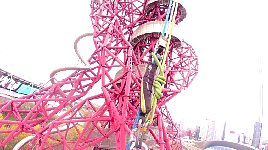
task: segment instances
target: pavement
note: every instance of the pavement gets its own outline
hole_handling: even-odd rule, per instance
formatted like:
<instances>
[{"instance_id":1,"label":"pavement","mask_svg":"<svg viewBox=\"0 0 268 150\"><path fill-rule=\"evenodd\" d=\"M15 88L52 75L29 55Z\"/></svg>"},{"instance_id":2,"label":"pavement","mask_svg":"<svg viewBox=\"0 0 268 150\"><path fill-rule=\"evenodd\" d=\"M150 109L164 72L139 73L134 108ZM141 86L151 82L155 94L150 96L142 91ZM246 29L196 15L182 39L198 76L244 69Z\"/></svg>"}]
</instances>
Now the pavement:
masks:
<instances>
[{"instance_id":1,"label":"pavement","mask_svg":"<svg viewBox=\"0 0 268 150\"><path fill-rule=\"evenodd\" d=\"M187 140L182 140L183 150L202 150L204 147L206 143L205 141L201 141Z\"/></svg>"}]
</instances>

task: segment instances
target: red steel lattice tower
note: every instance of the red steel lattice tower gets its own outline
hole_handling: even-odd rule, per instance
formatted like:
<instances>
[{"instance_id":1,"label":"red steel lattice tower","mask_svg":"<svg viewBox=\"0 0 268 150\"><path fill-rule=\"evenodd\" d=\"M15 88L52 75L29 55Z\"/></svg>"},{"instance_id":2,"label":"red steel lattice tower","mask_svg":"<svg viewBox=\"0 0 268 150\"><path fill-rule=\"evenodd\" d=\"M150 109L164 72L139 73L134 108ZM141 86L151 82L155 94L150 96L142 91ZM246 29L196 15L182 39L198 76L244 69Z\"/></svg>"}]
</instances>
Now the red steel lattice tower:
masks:
<instances>
[{"instance_id":1,"label":"red steel lattice tower","mask_svg":"<svg viewBox=\"0 0 268 150\"><path fill-rule=\"evenodd\" d=\"M63 80L58 82L53 81L51 86L42 89L35 93L0 104L0 111L3 115L3 119L0 120L0 135L6 138L0 138L0 147L7 145L15 138L23 134L27 135L23 143L19 147L42 149L86 149L91 147L100 148L116 146L116 150L125 149L130 135L132 126L139 108L140 100L141 81L145 70L145 66L151 61L149 56L154 50L161 35L162 30L171 0L131 0L127 1L123 0L96 0L91 2L91 19L94 31L93 34L85 34L79 37L75 43L75 49L79 40L87 36L93 36L95 49L93 53L87 61L89 68L70 68L75 71ZM188 87L198 72L198 59L192 47L185 42L179 39L179 33L176 32L177 24L186 17L186 10L182 5L177 2L178 6L176 12L174 31L170 42L168 55L167 55L165 71L166 83L162 92L163 96L158 100L153 124L149 127L148 140L144 142L149 146L159 146L155 149L172 149L174 142L178 144L178 130L172 120L165 105L170 100L183 90ZM24 108L26 104L31 104L33 108L29 109ZM166 36L170 33L164 32ZM171 23L167 22L168 27Z\"/></svg>"}]
</instances>

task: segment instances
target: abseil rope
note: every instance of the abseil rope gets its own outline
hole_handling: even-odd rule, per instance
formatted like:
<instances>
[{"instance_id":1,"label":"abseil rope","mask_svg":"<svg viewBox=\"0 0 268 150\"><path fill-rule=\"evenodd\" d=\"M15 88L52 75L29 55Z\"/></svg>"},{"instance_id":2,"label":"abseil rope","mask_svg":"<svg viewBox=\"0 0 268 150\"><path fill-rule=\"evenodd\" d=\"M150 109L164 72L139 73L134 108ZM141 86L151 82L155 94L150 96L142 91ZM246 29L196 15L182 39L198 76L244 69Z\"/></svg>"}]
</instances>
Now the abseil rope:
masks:
<instances>
[{"instance_id":1,"label":"abseil rope","mask_svg":"<svg viewBox=\"0 0 268 150\"><path fill-rule=\"evenodd\" d=\"M176 2L174 2L175 4L174 10L175 8L174 14L172 20L172 24L170 32L166 46L165 54L164 54L162 62L162 66L160 63L158 59L154 53L152 53L152 55L154 58L154 59L160 70L160 75L157 76L154 81L154 92L152 102L152 108L150 117L150 121L149 123L150 125L153 121L154 116L156 107L157 100L162 97L162 85L164 85L166 80L165 77L164 73L165 65L166 60L170 45L172 33L173 33L173 29L175 25L175 20L177 12L178 3Z\"/></svg>"},{"instance_id":2,"label":"abseil rope","mask_svg":"<svg viewBox=\"0 0 268 150\"><path fill-rule=\"evenodd\" d=\"M168 11L166 15L164 26L162 31L162 35L164 38L165 34L165 31L168 20L169 19L170 11L173 0L170 0L169 3Z\"/></svg>"},{"instance_id":3,"label":"abseil rope","mask_svg":"<svg viewBox=\"0 0 268 150\"><path fill-rule=\"evenodd\" d=\"M133 132L134 129L136 129L136 127L140 114L140 110L138 110L134 123L132 127L132 132ZM131 136L130 139L126 147L126 150L129 150L131 145L130 145L132 141ZM134 133L132 133L130 133L132 134Z\"/></svg>"},{"instance_id":4,"label":"abseil rope","mask_svg":"<svg viewBox=\"0 0 268 150\"><path fill-rule=\"evenodd\" d=\"M172 15L173 14L174 10L173 0L170 0L169 4L168 9L165 20L162 32L162 37L159 38L163 38L165 35L165 33L166 27L171 13L171 15L174 16L174 15ZM145 98L144 99L143 84L144 84L142 79L141 84L141 100L140 107L142 112L145 113L146 113ZM154 63L155 59L152 59L152 63ZM159 43L157 42L156 46L157 45L158 48ZM171 7L172 5L172 11L171 8ZM170 9L171 11L172 12L170 13ZM148 118L147 116L146 118ZM175 8L176 10L176 7ZM152 107L152 104L151 105Z\"/></svg>"},{"instance_id":5,"label":"abseil rope","mask_svg":"<svg viewBox=\"0 0 268 150\"><path fill-rule=\"evenodd\" d=\"M168 9L165 20L162 31L161 35L162 35L163 38L165 35L166 28L170 15L171 6L173 2L173 0L170 0L169 3ZM155 47L158 47L159 45L159 39L158 41ZM153 59L152 62L153 63L154 63Z\"/></svg>"},{"instance_id":6,"label":"abseil rope","mask_svg":"<svg viewBox=\"0 0 268 150\"><path fill-rule=\"evenodd\" d=\"M174 26L175 26L175 20L177 12L177 8L178 6L177 2L174 2L175 6L173 7L171 15L172 15L172 25L170 31L170 33L168 37L168 41L166 45L165 54L164 54L162 63L161 65L156 55L152 52L151 54L153 57L160 71L160 73L155 79L153 84L154 86L154 92L151 104L151 109L152 107L150 121L148 125L150 125L153 121L154 116L156 107L157 100L161 98L162 94L162 84L163 86L166 82L165 76L164 75L165 63L166 59L169 49L171 38ZM141 82L141 110L142 112L146 112L145 101L143 89L143 79ZM162 37L166 36L165 35L165 31L167 23L169 19L171 6L173 2L173 0L170 0L169 6L164 25L162 33ZM133 125L132 129L133 131L136 127L137 122L140 114L140 111L137 112L136 118ZM130 142L129 142L126 148L126 150L129 150L130 146ZM146 121L144 122L147 122L149 114L146 117Z\"/></svg>"}]
</instances>

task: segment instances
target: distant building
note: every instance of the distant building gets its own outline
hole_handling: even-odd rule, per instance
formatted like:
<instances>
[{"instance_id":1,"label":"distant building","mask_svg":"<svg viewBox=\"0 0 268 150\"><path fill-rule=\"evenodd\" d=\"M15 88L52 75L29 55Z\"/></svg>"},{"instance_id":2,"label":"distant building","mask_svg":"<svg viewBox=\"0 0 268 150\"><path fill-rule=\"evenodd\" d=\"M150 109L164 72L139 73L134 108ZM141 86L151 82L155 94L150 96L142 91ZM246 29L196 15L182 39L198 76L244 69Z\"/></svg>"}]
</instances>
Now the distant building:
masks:
<instances>
[{"instance_id":1,"label":"distant building","mask_svg":"<svg viewBox=\"0 0 268 150\"><path fill-rule=\"evenodd\" d=\"M26 80L12 74L4 70L0 69L0 95L1 93L3 98L4 97L9 96L14 98L19 97L30 94L42 88L41 86Z\"/></svg>"},{"instance_id":2,"label":"distant building","mask_svg":"<svg viewBox=\"0 0 268 150\"><path fill-rule=\"evenodd\" d=\"M252 146L256 148L259 148L260 144L261 132L262 127L262 123L258 122L257 121L254 125L254 130L252 142Z\"/></svg>"},{"instance_id":3,"label":"distant building","mask_svg":"<svg viewBox=\"0 0 268 150\"><path fill-rule=\"evenodd\" d=\"M213 120L207 119L203 121L200 126L200 136L201 140L205 141L209 141L217 139L216 138L216 130L215 121Z\"/></svg>"}]
</instances>

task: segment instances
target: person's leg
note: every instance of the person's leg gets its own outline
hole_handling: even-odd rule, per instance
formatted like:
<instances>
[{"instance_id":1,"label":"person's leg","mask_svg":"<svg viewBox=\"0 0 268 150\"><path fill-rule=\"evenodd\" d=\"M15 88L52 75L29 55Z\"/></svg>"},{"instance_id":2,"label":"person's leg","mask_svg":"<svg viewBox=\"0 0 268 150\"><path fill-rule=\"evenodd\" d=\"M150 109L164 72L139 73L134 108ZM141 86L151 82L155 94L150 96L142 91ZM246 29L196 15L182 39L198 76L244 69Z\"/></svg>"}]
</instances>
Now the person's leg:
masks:
<instances>
[{"instance_id":1,"label":"person's leg","mask_svg":"<svg viewBox=\"0 0 268 150\"><path fill-rule=\"evenodd\" d=\"M150 63L147 68L143 78L143 86L145 102L146 111L145 114L144 114L141 112L142 115L145 115L146 114L150 112L151 108L151 102L153 91L153 85L155 74L157 69L157 65L155 64Z\"/></svg>"}]
</instances>

